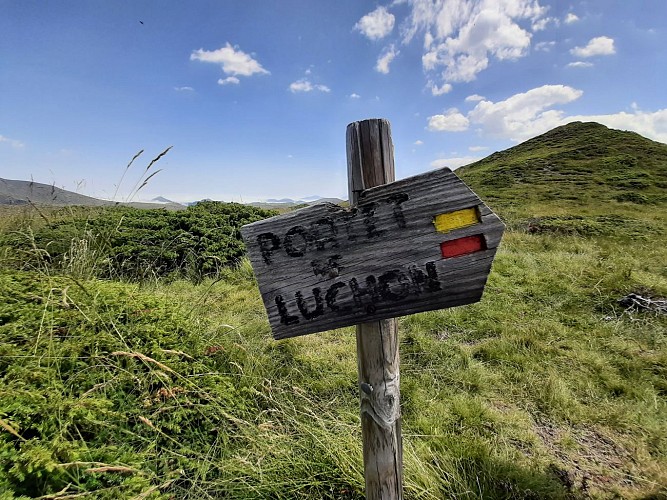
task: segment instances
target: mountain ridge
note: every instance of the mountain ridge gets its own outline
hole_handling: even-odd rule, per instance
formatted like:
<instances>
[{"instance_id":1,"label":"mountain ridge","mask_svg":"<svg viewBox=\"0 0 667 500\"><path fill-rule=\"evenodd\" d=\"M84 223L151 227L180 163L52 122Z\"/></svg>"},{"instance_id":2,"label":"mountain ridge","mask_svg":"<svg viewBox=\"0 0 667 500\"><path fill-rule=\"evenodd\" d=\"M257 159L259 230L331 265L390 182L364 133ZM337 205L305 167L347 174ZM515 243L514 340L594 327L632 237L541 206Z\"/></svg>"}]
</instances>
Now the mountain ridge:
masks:
<instances>
[{"instance_id":1,"label":"mountain ridge","mask_svg":"<svg viewBox=\"0 0 667 500\"><path fill-rule=\"evenodd\" d=\"M43 206L90 206L94 207L122 205L148 209L155 208L164 208L172 210L181 210L187 207L173 202L163 203L121 202L102 200L63 189L55 186L32 181L15 180L0 178L0 205L24 205L31 204Z\"/></svg>"}]
</instances>

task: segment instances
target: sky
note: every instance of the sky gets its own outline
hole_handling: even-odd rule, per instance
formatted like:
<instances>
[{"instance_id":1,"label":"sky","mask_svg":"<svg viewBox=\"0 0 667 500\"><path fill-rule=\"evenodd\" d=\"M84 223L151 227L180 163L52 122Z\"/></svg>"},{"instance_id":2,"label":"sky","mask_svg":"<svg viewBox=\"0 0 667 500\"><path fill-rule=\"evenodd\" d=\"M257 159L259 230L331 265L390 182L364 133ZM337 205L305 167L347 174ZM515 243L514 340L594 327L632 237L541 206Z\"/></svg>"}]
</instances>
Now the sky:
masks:
<instances>
[{"instance_id":1,"label":"sky","mask_svg":"<svg viewBox=\"0 0 667 500\"><path fill-rule=\"evenodd\" d=\"M456 168L572 121L595 121L667 143L667 3L663 0L597 0L569 2L554 0L405 0L385 1L345 0L151 0L0 0L0 177L46 183L88 195L123 201L162 196L179 202L203 199L249 202L271 198L347 197L345 134L348 123L369 118L386 118L391 122L397 180L443 166ZM161 170L136 192L151 159L173 146L145 175ZM140 150L144 151L125 173L127 164Z\"/></svg>"}]
</instances>

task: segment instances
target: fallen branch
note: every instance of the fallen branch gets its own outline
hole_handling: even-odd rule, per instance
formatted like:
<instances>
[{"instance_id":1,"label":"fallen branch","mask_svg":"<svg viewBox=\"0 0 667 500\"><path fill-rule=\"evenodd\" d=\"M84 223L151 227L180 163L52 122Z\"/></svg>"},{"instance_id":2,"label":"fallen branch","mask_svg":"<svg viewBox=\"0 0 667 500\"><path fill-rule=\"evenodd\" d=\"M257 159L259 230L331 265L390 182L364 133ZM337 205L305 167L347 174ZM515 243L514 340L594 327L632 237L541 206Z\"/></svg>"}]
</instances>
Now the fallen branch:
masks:
<instances>
[{"instance_id":1,"label":"fallen branch","mask_svg":"<svg viewBox=\"0 0 667 500\"><path fill-rule=\"evenodd\" d=\"M667 314L667 300L650 299L641 296L635 293L631 293L623 297L617 302L627 310L647 311L654 312L661 314Z\"/></svg>"}]
</instances>

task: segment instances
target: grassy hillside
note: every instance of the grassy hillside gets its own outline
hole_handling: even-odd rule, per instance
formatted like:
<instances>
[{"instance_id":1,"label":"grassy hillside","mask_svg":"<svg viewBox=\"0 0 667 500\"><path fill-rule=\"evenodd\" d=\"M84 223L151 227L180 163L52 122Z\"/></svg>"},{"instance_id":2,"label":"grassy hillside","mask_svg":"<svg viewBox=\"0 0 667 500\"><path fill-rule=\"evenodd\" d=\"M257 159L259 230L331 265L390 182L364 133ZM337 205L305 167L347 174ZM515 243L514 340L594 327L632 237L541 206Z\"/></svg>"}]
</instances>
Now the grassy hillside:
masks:
<instances>
[{"instance_id":1,"label":"grassy hillside","mask_svg":"<svg viewBox=\"0 0 667 500\"><path fill-rule=\"evenodd\" d=\"M54 223L25 208L2 213L0 220L0 498L158 498L315 499L364 498L354 332L351 328L276 342L272 338L249 262L245 261L196 282L146 273L105 280L44 258L59 236L35 238ZM499 250L482 303L401 318L401 378L406 499L532 499L615 498L658 499L667 497L667 317L626 307L617 300L633 291L656 301L667 296L667 242L663 194L664 146L652 142L656 154L640 157L651 186L620 188L608 179L628 171L589 173L600 181L591 183L586 175L559 174L547 181L524 164L546 158L555 172L574 169L575 159L560 163L553 157L583 147L577 127L588 127L609 138L602 146L624 154L647 147L644 139L587 124L572 124L462 170L461 175L511 224ZM516 173L504 188L482 183L504 172L504 165L534 179L532 186ZM18 233L32 242L20 257L9 243ZM76 211L58 216L74 228L89 215ZM650 202L618 201L616 196L627 191L645 195ZM551 133L570 139L569 146L552 139L552 150L545 145ZM69 233L70 243L90 236Z\"/></svg>"},{"instance_id":2,"label":"grassy hillside","mask_svg":"<svg viewBox=\"0 0 667 500\"><path fill-rule=\"evenodd\" d=\"M653 219L652 214L664 213L667 202L667 145L649 140L635 133L613 130L597 123L574 122L557 128L507 150L495 153L482 160L457 170L457 174L476 190L481 197L501 210L513 221L517 218L563 215L591 216L604 215L615 215L632 218L635 214L644 219Z\"/></svg>"}]
</instances>

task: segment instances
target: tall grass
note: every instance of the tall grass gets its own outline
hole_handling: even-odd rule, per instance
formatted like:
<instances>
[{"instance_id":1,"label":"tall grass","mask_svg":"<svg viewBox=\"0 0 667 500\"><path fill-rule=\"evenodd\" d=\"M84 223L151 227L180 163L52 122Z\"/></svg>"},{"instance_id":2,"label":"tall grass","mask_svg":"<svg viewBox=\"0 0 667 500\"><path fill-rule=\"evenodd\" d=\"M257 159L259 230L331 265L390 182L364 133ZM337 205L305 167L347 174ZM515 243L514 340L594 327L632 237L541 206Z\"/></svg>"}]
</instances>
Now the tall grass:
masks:
<instances>
[{"instance_id":1,"label":"tall grass","mask_svg":"<svg viewBox=\"0 0 667 500\"><path fill-rule=\"evenodd\" d=\"M350 328L276 343L272 340L249 264L245 261L198 285L184 280L141 285L95 280L76 273L3 270L0 274L0 420L16 434L1 430L0 490L6 495L57 496L89 494L97 498L363 498L363 478L354 338ZM406 498L538 498L609 497L638 498L664 493L667 447L665 374L667 331L664 318L621 309L615 299L637 288L667 296L665 273L648 262L665 258L665 250L648 245L633 252L621 252L625 245L610 239L509 233L501 248L483 301L477 305L410 316L401 320L402 396Z\"/></svg>"}]
</instances>

